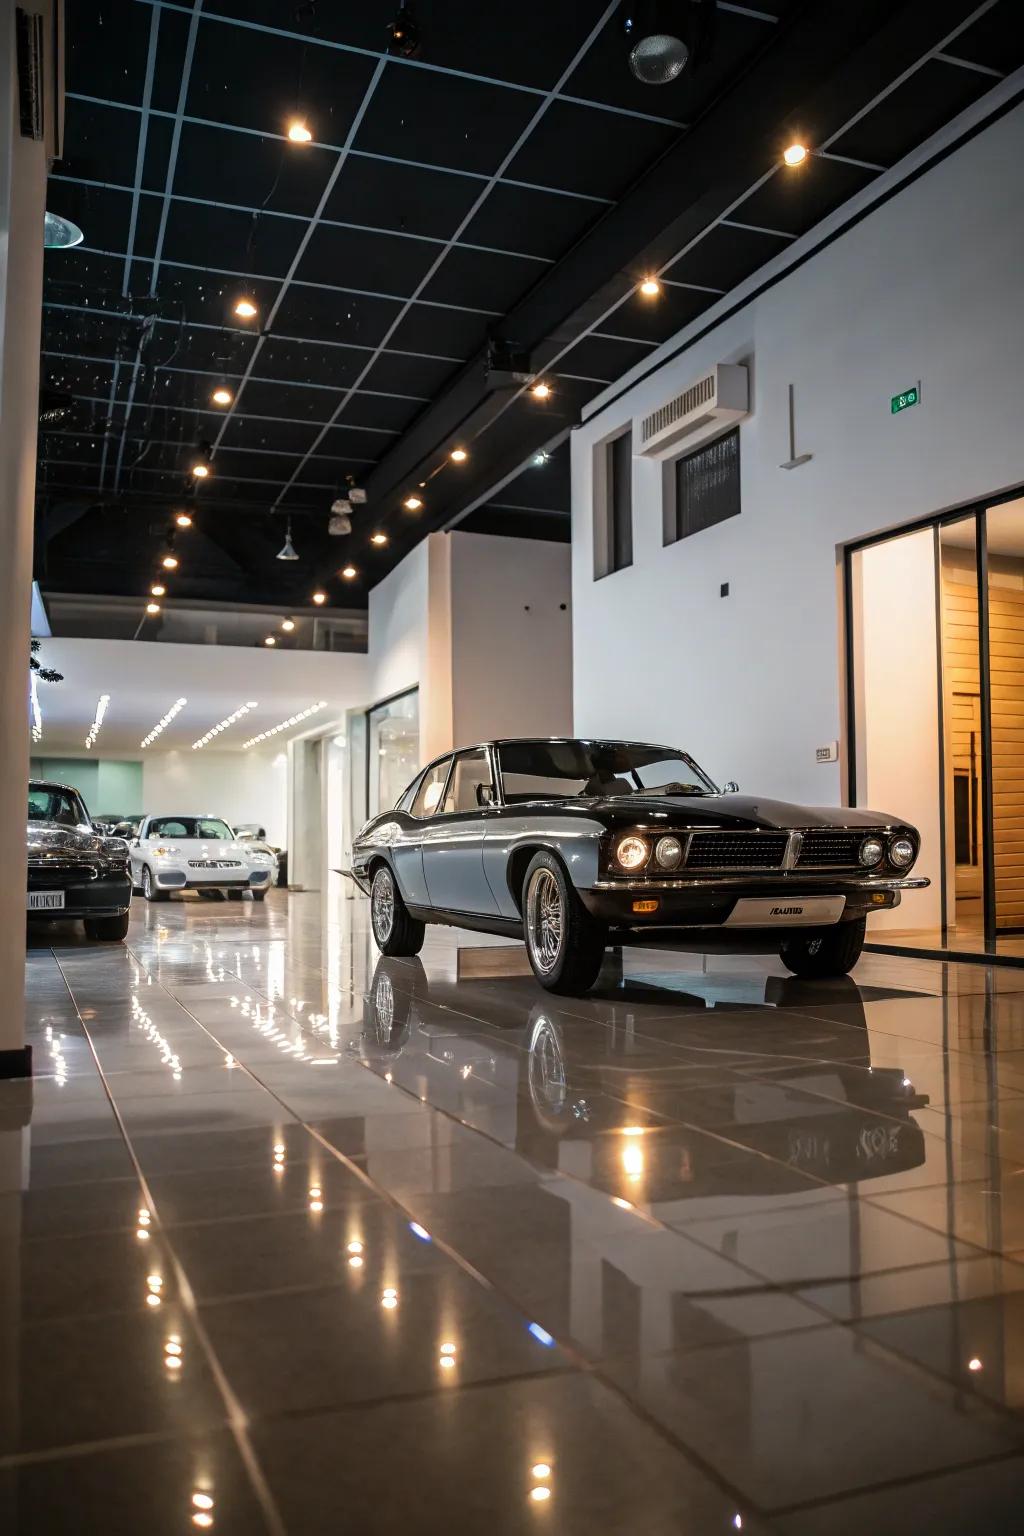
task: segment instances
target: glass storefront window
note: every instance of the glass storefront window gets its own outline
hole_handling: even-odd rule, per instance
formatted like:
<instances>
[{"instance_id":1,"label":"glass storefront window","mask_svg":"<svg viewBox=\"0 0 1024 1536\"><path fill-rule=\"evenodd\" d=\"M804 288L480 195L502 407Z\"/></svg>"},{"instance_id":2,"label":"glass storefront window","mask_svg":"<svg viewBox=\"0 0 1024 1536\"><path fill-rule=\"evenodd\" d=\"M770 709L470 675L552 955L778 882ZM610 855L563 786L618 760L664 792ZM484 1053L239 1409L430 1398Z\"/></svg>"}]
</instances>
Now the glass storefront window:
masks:
<instances>
[{"instance_id":1,"label":"glass storefront window","mask_svg":"<svg viewBox=\"0 0 1024 1536\"><path fill-rule=\"evenodd\" d=\"M394 806L414 775L419 764L419 699L417 689L369 710L367 717L368 785L368 817Z\"/></svg>"}]
</instances>

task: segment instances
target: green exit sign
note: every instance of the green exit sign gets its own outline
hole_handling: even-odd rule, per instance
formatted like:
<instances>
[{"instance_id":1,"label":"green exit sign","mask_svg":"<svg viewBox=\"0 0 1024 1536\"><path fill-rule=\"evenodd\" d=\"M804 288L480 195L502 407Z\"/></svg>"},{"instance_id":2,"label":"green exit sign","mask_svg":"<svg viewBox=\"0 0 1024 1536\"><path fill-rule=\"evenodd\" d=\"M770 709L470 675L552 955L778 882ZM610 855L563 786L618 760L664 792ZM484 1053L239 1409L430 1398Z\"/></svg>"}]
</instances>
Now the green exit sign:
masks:
<instances>
[{"instance_id":1,"label":"green exit sign","mask_svg":"<svg viewBox=\"0 0 1024 1536\"><path fill-rule=\"evenodd\" d=\"M920 400L919 386L915 386L891 397L890 406L891 414L895 415L910 407L918 404Z\"/></svg>"}]
</instances>

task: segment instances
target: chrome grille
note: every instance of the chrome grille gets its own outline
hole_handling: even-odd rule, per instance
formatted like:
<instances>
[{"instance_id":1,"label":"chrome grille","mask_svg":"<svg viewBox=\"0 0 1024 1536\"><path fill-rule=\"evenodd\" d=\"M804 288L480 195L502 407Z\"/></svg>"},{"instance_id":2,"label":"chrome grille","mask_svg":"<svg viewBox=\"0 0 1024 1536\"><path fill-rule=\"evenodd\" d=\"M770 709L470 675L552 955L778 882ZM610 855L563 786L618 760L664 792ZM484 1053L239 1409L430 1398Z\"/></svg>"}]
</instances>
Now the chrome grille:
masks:
<instances>
[{"instance_id":1,"label":"chrome grille","mask_svg":"<svg viewBox=\"0 0 1024 1536\"><path fill-rule=\"evenodd\" d=\"M802 848L797 861L797 868L816 867L851 867L860 868L859 849L866 835L863 831L857 832L829 829L815 829L805 832Z\"/></svg>"},{"instance_id":2,"label":"chrome grille","mask_svg":"<svg viewBox=\"0 0 1024 1536\"><path fill-rule=\"evenodd\" d=\"M685 868L714 870L731 869L777 869L782 867L788 843L788 834L784 832L734 832L716 831L693 833L685 863Z\"/></svg>"},{"instance_id":3,"label":"chrome grille","mask_svg":"<svg viewBox=\"0 0 1024 1536\"><path fill-rule=\"evenodd\" d=\"M99 873L97 866L90 864L64 862L50 859L39 863L30 862L28 866L28 889L58 889L96 879Z\"/></svg>"}]
</instances>

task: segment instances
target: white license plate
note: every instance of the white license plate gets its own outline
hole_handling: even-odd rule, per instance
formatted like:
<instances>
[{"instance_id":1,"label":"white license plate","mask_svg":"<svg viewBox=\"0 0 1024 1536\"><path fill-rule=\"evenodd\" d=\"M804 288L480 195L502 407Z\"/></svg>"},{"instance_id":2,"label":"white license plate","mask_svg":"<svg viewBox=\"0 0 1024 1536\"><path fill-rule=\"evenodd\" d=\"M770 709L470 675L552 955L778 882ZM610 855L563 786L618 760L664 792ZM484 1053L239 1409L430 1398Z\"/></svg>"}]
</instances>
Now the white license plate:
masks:
<instances>
[{"instance_id":1,"label":"white license plate","mask_svg":"<svg viewBox=\"0 0 1024 1536\"><path fill-rule=\"evenodd\" d=\"M28 893L27 904L27 910L59 910L65 908L65 893L61 891L36 891Z\"/></svg>"},{"instance_id":2,"label":"white license plate","mask_svg":"<svg viewBox=\"0 0 1024 1536\"><path fill-rule=\"evenodd\" d=\"M747 927L773 927L822 926L838 922L845 910L846 896L815 896L799 898L780 897L750 898L739 899L724 926Z\"/></svg>"}]
</instances>

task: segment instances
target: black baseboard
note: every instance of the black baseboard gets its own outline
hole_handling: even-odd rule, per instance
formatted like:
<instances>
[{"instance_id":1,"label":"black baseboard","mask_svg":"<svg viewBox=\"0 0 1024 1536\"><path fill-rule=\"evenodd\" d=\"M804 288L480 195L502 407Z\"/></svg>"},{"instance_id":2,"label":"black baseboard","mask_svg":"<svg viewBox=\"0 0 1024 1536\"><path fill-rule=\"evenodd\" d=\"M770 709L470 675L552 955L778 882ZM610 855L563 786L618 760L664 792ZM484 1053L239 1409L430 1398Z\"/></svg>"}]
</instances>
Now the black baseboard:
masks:
<instances>
[{"instance_id":1,"label":"black baseboard","mask_svg":"<svg viewBox=\"0 0 1024 1536\"><path fill-rule=\"evenodd\" d=\"M20 1048L8 1050L0 1050L0 1080L31 1078L32 1074L32 1047L29 1043Z\"/></svg>"}]
</instances>

